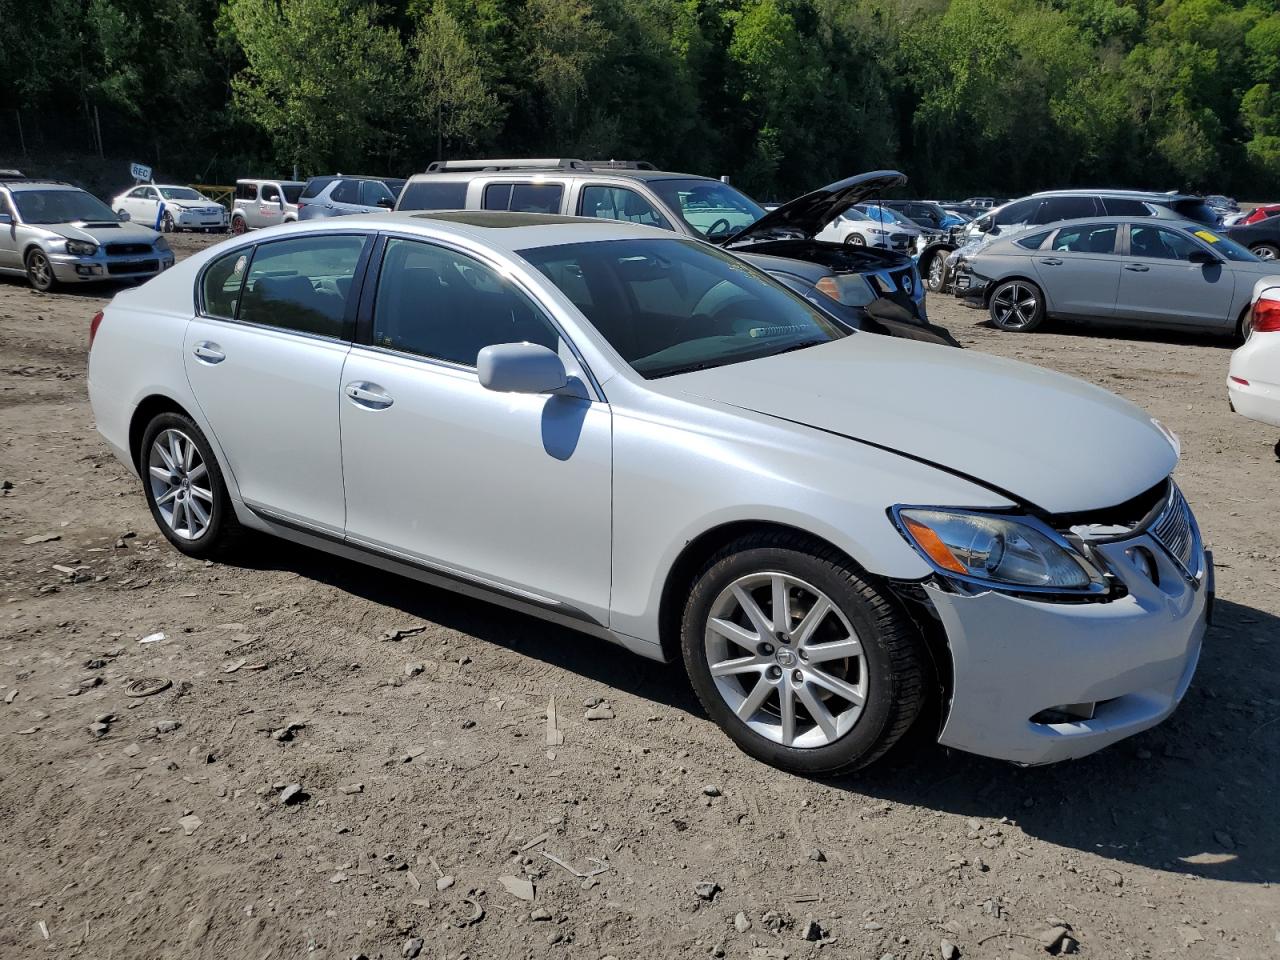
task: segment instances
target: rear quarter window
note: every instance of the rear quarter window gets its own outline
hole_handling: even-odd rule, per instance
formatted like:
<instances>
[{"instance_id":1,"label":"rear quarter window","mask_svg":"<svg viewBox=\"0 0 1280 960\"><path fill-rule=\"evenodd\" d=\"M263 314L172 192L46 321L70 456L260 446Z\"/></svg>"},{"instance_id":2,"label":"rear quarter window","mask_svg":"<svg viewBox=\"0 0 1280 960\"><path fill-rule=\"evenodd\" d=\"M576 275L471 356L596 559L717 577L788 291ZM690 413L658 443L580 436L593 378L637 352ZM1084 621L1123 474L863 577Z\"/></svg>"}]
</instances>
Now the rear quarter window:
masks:
<instances>
[{"instance_id":1,"label":"rear quarter window","mask_svg":"<svg viewBox=\"0 0 1280 960\"><path fill-rule=\"evenodd\" d=\"M1039 250L1053 231L1043 231L1041 232L1018 238L1013 241L1015 245L1030 250Z\"/></svg>"},{"instance_id":2,"label":"rear quarter window","mask_svg":"<svg viewBox=\"0 0 1280 960\"><path fill-rule=\"evenodd\" d=\"M1185 218L1208 225L1217 225L1219 217L1204 200L1196 198L1173 201L1169 205L1172 210Z\"/></svg>"},{"instance_id":3,"label":"rear quarter window","mask_svg":"<svg viewBox=\"0 0 1280 960\"><path fill-rule=\"evenodd\" d=\"M432 182L432 181L410 181L405 187L397 205L398 210L456 210L465 209L466 201L467 183L463 181Z\"/></svg>"},{"instance_id":4,"label":"rear quarter window","mask_svg":"<svg viewBox=\"0 0 1280 960\"><path fill-rule=\"evenodd\" d=\"M306 199L312 198L320 195L327 185L332 182L336 178L330 177L316 177L308 181L300 194L301 198Z\"/></svg>"},{"instance_id":5,"label":"rear quarter window","mask_svg":"<svg viewBox=\"0 0 1280 960\"><path fill-rule=\"evenodd\" d=\"M235 318L252 248L241 248L214 260L206 269L201 280L201 313L206 316L231 320Z\"/></svg>"}]
</instances>

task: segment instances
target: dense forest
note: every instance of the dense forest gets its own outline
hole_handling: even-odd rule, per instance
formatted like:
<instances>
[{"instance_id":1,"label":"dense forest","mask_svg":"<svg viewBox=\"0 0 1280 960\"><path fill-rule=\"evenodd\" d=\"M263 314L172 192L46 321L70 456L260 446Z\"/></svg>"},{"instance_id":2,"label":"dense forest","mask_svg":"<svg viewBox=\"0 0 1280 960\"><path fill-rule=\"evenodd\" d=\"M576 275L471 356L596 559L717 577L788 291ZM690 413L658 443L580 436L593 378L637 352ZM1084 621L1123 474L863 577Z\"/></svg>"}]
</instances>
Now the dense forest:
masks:
<instances>
[{"instance_id":1,"label":"dense forest","mask_svg":"<svg viewBox=\"0 0 1280 960\"><path fill-rule=\"evenodd\" d=\"M1018 193L1049 186L1096 184L1225 191L1245 197L1272 197L1280 177L1280 14L1272 0L632 0L41 0L0 0L0 156L14 157L19 137L29 150L76 149L143 161L190 181L221 182L259 171L410 173L439 157L504 155L640 158L683 171L725 175L761 198L784 197L855 171L890 166L907 171L917 194Z\"/></svg>"}]
</instances>

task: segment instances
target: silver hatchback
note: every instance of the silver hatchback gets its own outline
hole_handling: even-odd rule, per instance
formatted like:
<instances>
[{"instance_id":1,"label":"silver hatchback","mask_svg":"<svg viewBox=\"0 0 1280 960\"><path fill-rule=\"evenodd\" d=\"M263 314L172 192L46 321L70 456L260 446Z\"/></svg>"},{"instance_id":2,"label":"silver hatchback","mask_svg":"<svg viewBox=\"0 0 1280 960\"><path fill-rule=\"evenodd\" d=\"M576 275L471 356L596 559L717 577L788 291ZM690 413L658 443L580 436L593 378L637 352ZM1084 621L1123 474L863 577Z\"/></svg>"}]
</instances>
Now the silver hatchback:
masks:
<instances>
[{"instance_id":1,"label":"silver hatchback","mask_svg":"<svg viewBox=\"0 0 1280 960\"><path fill-rule=\"evenodd\" d=\"M96 197L66 182L25 179L0 180L0 273L25 276L32 287L44 292L63 284L151 277L174 265L174 256L164 238L154 230L121 218Z\"/></svg>"}]
</instances>

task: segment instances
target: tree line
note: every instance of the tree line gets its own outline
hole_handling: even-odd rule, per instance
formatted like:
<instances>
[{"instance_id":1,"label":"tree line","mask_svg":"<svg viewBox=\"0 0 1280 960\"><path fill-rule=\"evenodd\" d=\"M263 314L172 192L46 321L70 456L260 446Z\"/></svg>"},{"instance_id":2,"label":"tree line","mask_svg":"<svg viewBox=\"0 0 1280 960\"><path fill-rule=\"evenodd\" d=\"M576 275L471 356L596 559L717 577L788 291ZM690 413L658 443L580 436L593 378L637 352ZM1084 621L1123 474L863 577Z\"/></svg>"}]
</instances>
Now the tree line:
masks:
<instances>
[{"instance_id":1,"label":"tree line","mask_svg":"<svg viewBox=\"0 0 1280 960\"><path fill-rule=\"evenodd\" d=\"M1045 187L1088 184L1232 192L1259 199L1274 195L1280 171L1280 17L1275 0L382 0L41 0L0 0L0 154L12 157L17 123L37 139L109 117L104 148L194 179L225 181L255 172L410 174L436 158L501 155L647 159L663 167L711 175L727 174L758 198L782 198L858 171L893 166L909 174L916 195L1017 194Z\"/></svg>"}]
</instances>

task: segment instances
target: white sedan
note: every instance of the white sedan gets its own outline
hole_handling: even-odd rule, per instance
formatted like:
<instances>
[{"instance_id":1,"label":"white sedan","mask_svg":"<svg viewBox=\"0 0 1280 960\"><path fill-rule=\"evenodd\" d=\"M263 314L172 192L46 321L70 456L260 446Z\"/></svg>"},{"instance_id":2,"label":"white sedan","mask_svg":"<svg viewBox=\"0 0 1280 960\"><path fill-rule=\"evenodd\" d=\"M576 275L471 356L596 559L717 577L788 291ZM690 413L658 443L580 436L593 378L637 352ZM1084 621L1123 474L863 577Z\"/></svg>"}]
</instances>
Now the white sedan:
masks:
<instances>
[{"instance_id":1,"label":"white sedan","mask_svg":"<svg viewBox=\"0 0 1280 960\"><path fill-rule=\"evenodd\" d=\"M1250 419L1280 428L1280 276L1259 280L1254 287L1249 313L1241 327L1247 334L1246 342L1232 354L1227 385L1231 404L1234 411ZM1276 443L1276 456L1280 459L1280 442Z\"/></svg>"},{"instance_id":2,"label":"white sedan","mask_svg":"<svg viewBox=\"0 0 1280 960\"><path fill-rule=\"evenodd\" d=\"M222 232L229 228L228 210L191 187L165 184L142 184L116 196L110 204L117 213L127 213L130 218L154 229L168 233L183 230Z\"/></svg>"},{"instance_id":3,"label":"white sedan","mask_svg":"<svg viewBox=\"0 0 1280 960\"><path fill-rule=\"evenodd\" d=\"M490 211L358 215L265 229L200 252L139 289L121 292L92 324L88 383L95 419L107 444L137 475L157 526L177 550L199 558L226 555L248 531L261 531L534 614L656 659L682 661L708 714L751 756L806 775L849 772L879 757L920 718L941 713L940 743L1025 764L1079 757L1163 721L1183 698L1196 665L1212 592L1212 568L1190 509L1170 476L1178 457L1172 436L1137 407L1099 388L1016 361L848 330L747 262L713 246L642 225Z\"/></svg>"}]
</instances>

